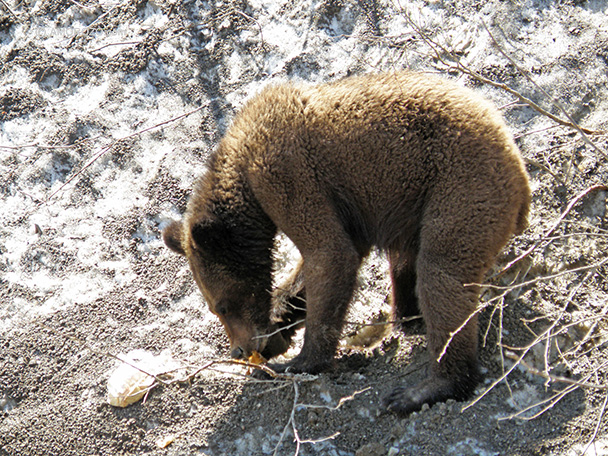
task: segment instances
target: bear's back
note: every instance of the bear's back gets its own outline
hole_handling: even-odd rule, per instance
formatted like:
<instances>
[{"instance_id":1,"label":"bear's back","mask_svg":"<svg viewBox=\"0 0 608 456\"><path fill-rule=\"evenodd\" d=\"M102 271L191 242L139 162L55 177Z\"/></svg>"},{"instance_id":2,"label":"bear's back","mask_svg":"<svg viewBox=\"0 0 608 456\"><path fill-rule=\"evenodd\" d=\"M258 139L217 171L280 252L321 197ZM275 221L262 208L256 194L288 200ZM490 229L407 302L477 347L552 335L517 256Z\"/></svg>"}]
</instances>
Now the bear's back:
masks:
<instances>
[{"instance_id":1,"label":"bear's back","mask_svg":"<svg viewBox=\"0 0 608 456\"><path fill-rule=\"evenodd\" d=\"M343 187L354 194L358 194L362 205L367 205L367 211L393 210L396 201L419 201L422 194L430 192L436 186L452 188L462 185L463 181L479 181L480 190L486 187L527 187L527 178L519 152L500 114L490 103L473 92L448 81L422 74L405 72L349 78L333 84L323 85L304 90L301 95L304 100L308 140L321 176L325 175L327 185Z\"/></svg>"},{"instance_id":2,"label":"bear's back","mask_svg":"<svg viewBox=\"0 0 608 456\"><path fill-rule=\"evenodd\" d=\"M243 161L235 167L248 169L250 182L259 182L264 206L282 206L290 202L290 193L296 188L325 193L330 203L340 208L346 219L360 220L369 242L377 245L388 244L394 230L413 232L429 195L454 193L487 195L487 205L500 204L508 205L524 199L529 192L527 177L519 152L500 114L490 103L473 92L448 81L419 73L401 72L348 78L334 83L303 87L288 84L268 88L247 103L224 138L223 145L232 161Z\"/></svg>"}]
</instances>

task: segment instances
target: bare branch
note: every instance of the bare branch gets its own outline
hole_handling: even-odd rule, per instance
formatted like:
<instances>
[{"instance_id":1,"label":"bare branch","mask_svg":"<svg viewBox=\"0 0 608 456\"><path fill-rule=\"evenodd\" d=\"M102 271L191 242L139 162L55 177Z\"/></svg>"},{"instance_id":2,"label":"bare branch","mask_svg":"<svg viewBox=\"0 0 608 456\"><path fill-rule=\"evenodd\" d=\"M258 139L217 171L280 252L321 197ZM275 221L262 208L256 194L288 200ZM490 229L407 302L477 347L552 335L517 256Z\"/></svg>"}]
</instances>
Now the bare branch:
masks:
<instances>
[{"instance_id":1,"label":"bare branch","mask_svg":"<svg viewBox=\"0 0 608 456\"><path fill-rule=\"evenodd\" d=\"M479 286L499 290L511 290L524 287L543 281L551 280L564 275L598 268L608 262L608 257L598 262L593 264L571 269L562 271L551 275L538 277L534 279L524 282L509 286L500 286L489 284L481 284L469 283L463 285L466 287L475 286Z\"/></svg>"},{"instance_id":2,"label":"bare branch","mask_svg":"<svg viewBox=\"0 0 608 456\"><path fill-rule=\"evenodd\" d=\"M532 374L549 380L553 382L565 383L571 385L593 389L608 390L608 385L595 384L559 376L549 374L545 371L542 371L532 366L522 359L522 360L514 353L507 351L505 355L508 358L519 362L523 366ZM606 361L602 366L608 364Z\"/></svg>"},{"instance_id":3,"label":"bare branch","mask_svg":"<svg viewBox=\"0 0 608 456\"><path fill-rule=\"evenodd\" d=\"M599 153L607 159L608 155L603 151L592 141L591 141L587 135L590 131L580 127L577 123L558 101L554 99L530 77L529 73L521 68L502 48L496 40L484 22L482 20L482 24L489 35L493 43L502 55L510 61L519 72L545 96L553 102L551 103L555 106L568 118L569 122L563 121L549 114L544 114L561 124L575 128L580 134L584 141Z\"/></svg>"},{"instance_id":4,"label":"bare branch","mask_svg":"<svg viewBox=\"0 0 608 456\"><path fill-rule=\"evenodd\" d=\"M305 404L298 404L299 407L314 409L324 409L332 411L338 410L343 404L354 399L358 395L367 391L371 389L371 387L367 387L363 389L356 391L352 394L341 398L336 406L319 405Z\"/></svg>"},{"instance_id":5,"label":"bare branch","mask_svg":"<svg viewBox=\"0 0 608 456\"><path fill-rule=\"evenodd\" d=\"M583 128L572 122L561 119L547 111L528 98L504 84L496 82L490 79L485 77L462 64L460 60L454 53L438 43L434 41L417 25L406 12L403 12L403 16L422 38L429 47L434 51L436 58L448 67L452 67L451 63L446 61L438 50L449 56L454 62L456 66L455 68L463 73L468 75L481 82L500 89L516 97L522 102L541 114L561 125L573 128L580 132L588 134L602 134L603 132L596 131ZM603 152L601 153L606 156Z\"/></svg>"},{"instance_id":6,"label":"bare branch","mask_svg":"<svg viewBox=\"0 0 608 456\"><path fill-rule=\"evenodd\" d=\"M49 201L83 173L99 159L108 152L113 149L113 147L128 139L139 136L144 133L154 130L168 124L175 122L193 114L207 107L204 105L193 110L149 127L143 129L113 141L113 142L103 148L98 152L78 171L69 178L55 191L48 196L45 202Z\"/></svg>"},{"instance_id":7,"label":"bare branch","mask_svg":"<svg viewBox=\"0 0 608 456\"><path fill-rule=\"evenodd\" d=\"M601 190L608 191L608 186L604 184L597 184L587 188L571 200L566 208L547 232L542 235L540 239L527 250L506 265L499 271L490 277L490 280L495 278L503 274L517 263L529 255L539 247L546 239L550 237L572 209L578 202L590 193Z\"/></svg>"},{"instance_id":8,"label":"bare branch","mask_svg":"<svg viewBox=\"0 0 608 456\"><path fill-rule=\"evenodd\" d=\"M0 0L0 3L3 7L14 20L19 21L18 17L17 16L11 9L5 1L6 0Z\"/></svg>"},{"instance_id":9,"label":"bare branch","mask_svg":"<svg viewBox=\"0 0 608 456\"><path fill-rule=\"evenodd\" d=\"M100 51L106 48L114 46L122 46L133 45L137 45L141 43L141 41L133 41L129 42L124 42L112 43L106 44L98 48L87 51L90 53L95 53Z\"/></svg>"},{"instance_id":10,"label":"bare branch","mask_svg":"<svg viewBox=\"0 0 608 456\"><path fill-rule=\"evenodd\" d=\"M591 446L595 441L597 437L606 409L608 401L608 391L605 395L603 404L599 411L595 429L593 434L590 439L589 442L582 453L583 456L585 455ZM598 454L595 451L594 454Z\"/></svg>"}]
</instances>

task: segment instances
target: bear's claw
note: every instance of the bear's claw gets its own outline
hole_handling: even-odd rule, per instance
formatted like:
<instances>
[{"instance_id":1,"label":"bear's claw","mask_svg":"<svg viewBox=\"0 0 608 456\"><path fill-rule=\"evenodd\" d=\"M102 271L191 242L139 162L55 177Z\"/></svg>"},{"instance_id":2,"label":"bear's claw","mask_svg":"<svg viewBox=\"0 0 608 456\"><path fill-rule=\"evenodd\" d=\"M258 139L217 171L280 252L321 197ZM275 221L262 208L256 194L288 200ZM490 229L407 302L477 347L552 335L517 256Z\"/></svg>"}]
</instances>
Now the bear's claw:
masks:
<instances>
[{"instance_id":1,"label":"bear's claw","mask_svg":"<svg viewBox=\"0 0 608 456\"><path fill-rule=\"evenodd\" d=\"M469 388L465 388L457 382L439 377L433 376L412 387L397 387L384 399L384 403L387 409L399 415L404 416L421 409L424 404L432 405L438 402L442 402L448 399L463 400L467 399L472 392Z\"/></svg>"}]
</instances>

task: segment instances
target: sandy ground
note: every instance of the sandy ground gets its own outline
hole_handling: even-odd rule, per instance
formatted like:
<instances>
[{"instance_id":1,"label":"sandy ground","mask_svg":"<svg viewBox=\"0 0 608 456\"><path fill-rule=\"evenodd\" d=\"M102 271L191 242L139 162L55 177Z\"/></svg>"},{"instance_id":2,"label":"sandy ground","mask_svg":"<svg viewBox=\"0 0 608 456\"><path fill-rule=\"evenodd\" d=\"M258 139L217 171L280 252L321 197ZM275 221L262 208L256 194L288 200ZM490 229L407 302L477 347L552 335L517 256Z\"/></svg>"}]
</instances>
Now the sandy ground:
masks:
<instances>
[{"instance_id":1,"label":"sandy ground","mask_svg":"<svg viewBox=\"0 0 608 456\"><path fill-rule=\"evenodd\" d=\"M0 455L294 455L608 455L606 388L608 287L606 279L608 148L608 6L605 1L385 1L300 0L288 1L5 0L0 3L0 417ZM507 273L492 280L482 300L480 344L485 380L474 401L438 404L401 420L382 409L381 399L395 384L421 380L427 362L423 324L414 322L405 333L386 333L369 349L358 338L341 348L335 372L268 384L247 378L243 367L215 361L228 358L227 339L217 320L208 312L183 259L171 254L160 241L160 230L184 210L190 188L239 105L266 84L291 79L314 83L361 73L401 68L438 73L479 90L500 106L525 156L534 187L530 228L510 243L495 270L534 248ZM161 356L184 368L175 374L186 381L156 386L144 400L122 409L107 404L107 380L120 363L115 357L135 350ZM361 271L361 290L355 297L349 322L367 323L387 309L386 263L381 255L373 255ZM288 242L280 242L278 277L287 274L297 255ZM590 129L584 136L577 126L560 124L547 115ZM354 324L347 331L361 335L362 327Z\"/></svg>"}]
</instances>

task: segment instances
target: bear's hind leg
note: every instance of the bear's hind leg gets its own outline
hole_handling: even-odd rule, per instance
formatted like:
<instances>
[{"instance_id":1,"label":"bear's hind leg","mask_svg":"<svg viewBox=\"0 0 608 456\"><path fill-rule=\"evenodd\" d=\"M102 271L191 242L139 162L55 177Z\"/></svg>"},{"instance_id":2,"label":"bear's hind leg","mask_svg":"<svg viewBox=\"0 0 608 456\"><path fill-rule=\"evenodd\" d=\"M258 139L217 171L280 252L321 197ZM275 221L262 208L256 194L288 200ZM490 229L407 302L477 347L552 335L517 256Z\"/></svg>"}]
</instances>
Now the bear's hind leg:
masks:
<instances>
[{"instance_id":1,"label":"bear's hind leg","mask_svg":"<svg viewBox=\"0 0 608 456\"><path fill-rule=\"evenodd\" d=\"M273 292L272 297L273 307L271 319L274 324L280 329L280 332L270 337L270 339L262 355L267 359L283 354L288 349L297 330L303 327L305 323L306 313L306 294L304 284L304 279L302 269L303 264L301 260L290 276L283 283L279 284ZM270 343L276 339L279 343Z\"/></svg>"},{"instance_id":2,"label":"bear's hind leg","mask_svg":"<svg viewBox=\"0 0 608 456\"><path fill-rule=\"evenodd\" d=\"M424 403L431 405L448 399L465 400L472 394L480 378L477 360L477 318L474 314L478 297L477 287L468 287L463 284L477 281L464 278L460 271L463 267L459 266L458 262L450 263L425 254L421 251L417 263L417 292L420 306L427 328L427 342L430 359L429 376L417 385L407 388L398 386L385 400L387 407L394 412L404 415L421 408Z\"/></svg>"},{"instance_id":3,"label":"bear's hind leg","mask_svg":"<svg viewBox=\"0 0 608 456\"><path fill-rule=\"evenodd\" d=\"M393 308L394 318L397 321L420 315L416 293L416 284L415 255L412 253L399 253L395 251L389 252L390 272L392 287L391 303ZM403 327L403 321L399 326Z\"/></svg>"}]
</instances>

